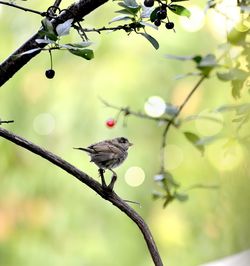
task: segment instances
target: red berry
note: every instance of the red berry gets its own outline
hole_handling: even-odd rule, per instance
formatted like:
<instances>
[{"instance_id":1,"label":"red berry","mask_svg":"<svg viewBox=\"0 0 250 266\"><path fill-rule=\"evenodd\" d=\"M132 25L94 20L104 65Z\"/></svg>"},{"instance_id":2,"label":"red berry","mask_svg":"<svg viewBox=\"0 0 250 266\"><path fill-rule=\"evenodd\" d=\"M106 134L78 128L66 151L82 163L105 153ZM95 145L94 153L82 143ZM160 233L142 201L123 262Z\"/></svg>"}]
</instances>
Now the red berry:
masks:
<instances>
[{"instance_id":1,"label":"red berry","mask_svg":"<svg viewBox=\"0 0 250 266\"><path fill-rule=\"evenodd\" d=\"M110 128L114 127L116 123L116 120L114 119L108 119L106 122L106 126Z\"/></svg>"}]
</instances>

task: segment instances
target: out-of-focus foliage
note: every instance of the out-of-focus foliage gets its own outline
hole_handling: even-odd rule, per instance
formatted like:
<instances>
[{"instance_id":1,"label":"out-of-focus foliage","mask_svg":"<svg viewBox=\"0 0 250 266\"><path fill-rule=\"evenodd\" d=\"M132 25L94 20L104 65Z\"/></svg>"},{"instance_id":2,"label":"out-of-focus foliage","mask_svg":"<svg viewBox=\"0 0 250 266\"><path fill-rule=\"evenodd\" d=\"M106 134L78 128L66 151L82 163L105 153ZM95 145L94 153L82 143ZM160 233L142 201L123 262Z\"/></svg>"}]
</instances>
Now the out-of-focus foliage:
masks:
<instances>
[{"instance_id":1,"label":"out-of-focus foliage","mask_svg":"<svg viewBox=\"0 0 250 266\"><path fill-rule=\"evenodd\" d=\"M15 119L15 124L6 124L5 127L56 153L98 179L97 169L85 154L72 150L73 146L86 146L99 140L125 135L134 144L125 163L117 169L118 179L115 189L122 198L141 202L142 208L137 210L149 223L164 261L168 265L196 265L249 248L250 243L249 228L250 175L249 170L249 80L232 96L232 83L242 75L231 69L239 68L246 72L250 71L245 62L249 55L231 40L230 34L236 24L235 19L240 12L234 13L227 1L217 1L216 8L208 9L205 18L201 16L205 1L185 1L185 7L196 15L188 20L184 17L178 17L174 14L169 15L174 22L176 33L161 27L158 31L148 29L161 46L156 52L143 38L135 34L127 35L123 32L91 34L95 56L95 60L87 61L65 52L53 51L53 66L56 72L54 79L48 80L43 73L50 67L50 55L42 52L14 76L0 91L0 119ZM126 217L79 182L42 159L0 138L0 265L12 266L49 265L125 266L129 265L146 266L152 265L147 249L138 229ZM103 106L99 97L121 106L129 106L134 110L142 111L146 100L153 95L158 95L173 106L179 106L199 78L193 74L184 79L174 80L175 75L195 72L193 62L181 62L164 58L167 53L181 56L214 54L217 59L224 52L216 48L229 40L233 46L229 58L225 59L229 68L216 74L217 67L193 96L180 115L181 129L172 128L168 136L165 165L168 172L174 175L176 183L172 183L172 189L181 185L182 190L178 196L179 201L173 201L166 209L162 209L162 201L152 201L151 191L160 189L153 180L160 166L159 151L163 125L129 115L124 128L121 117L111 129L106 126L106 121L116 115L114 110ZM2 37L0 44L0 60L2 61L41 26L41 17L0 5L0 33ZM108 24L117 9L117 4L111 1L86 17L84 22L90 27L101 27ZM145 181L138 186L128 185L124 175L131 166L141 166L146 176ZM34 8L45 10L52 2L40 0ZM74 43L78 36L74 32L64 37L67 43ZM33 1L16 1L28 7L34 7ZM216 190L201 189L203 185L219 186ZM206 145L203 157L196 144ZM67 7L72 2L64 0L61 8ZM195 137L183 132L191 132L199 137L200 144ZM169 174L167 181L172 182Z\"/></svg>"}]
</instances>

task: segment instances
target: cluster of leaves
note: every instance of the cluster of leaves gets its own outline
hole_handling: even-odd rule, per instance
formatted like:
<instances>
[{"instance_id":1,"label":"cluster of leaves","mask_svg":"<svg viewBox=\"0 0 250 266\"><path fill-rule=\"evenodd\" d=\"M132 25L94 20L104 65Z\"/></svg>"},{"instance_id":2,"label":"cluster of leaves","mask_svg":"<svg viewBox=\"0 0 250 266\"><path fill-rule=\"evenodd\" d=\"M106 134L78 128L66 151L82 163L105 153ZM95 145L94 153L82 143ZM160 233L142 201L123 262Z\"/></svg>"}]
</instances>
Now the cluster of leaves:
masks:
<instances>
[{"instance_id":1,"label":"cluster of leaves","mask_svg":"<svg viewBox=\"0 0 250 266\"><path fill-rule=\"evenodd\" d=\"M179 192L180 188L180 184L175 181L171 173L167 171L162 171L162 172L154 176L154 180L160 189L161 190L153 191L153 199L155 200L159 199L163 200L163 207L165 208L170 203L174 200L177 200L181 202L188 200L188 194L184 192Z\"/></svg>"},{"instance_id":2,"label":"cluster of leaves","mask_svg":"<svg viewBox=\"0 0 250 266\"><path fill-rule=\"evenodd\" d=\"M116 11L116 13L123 14L113 18L110 23L121 21L130 21L131 23L127 24L126 32L130 33L133 31L141 35L147 39L151 43L155 49L158 49L159 47L158 41L146 32L146 27L150 27L157 30L163 21L167 29L174 29L174 23L170 21L167 14L167 10L177 15L181 16L185 16L189 17L190 13L188 9L180 5L174 4L176 2L188 1L186 0L173 0L167 5L167 1L161 2L163 1L145 0L144 3L145 4L139 3L135 0L125 0L121 1L119 0L118 5L123 8ZM157 2L157 6L154 7L155 2ZM167 19L167 23L163 20Z\"/></svg>"}]
</instances>

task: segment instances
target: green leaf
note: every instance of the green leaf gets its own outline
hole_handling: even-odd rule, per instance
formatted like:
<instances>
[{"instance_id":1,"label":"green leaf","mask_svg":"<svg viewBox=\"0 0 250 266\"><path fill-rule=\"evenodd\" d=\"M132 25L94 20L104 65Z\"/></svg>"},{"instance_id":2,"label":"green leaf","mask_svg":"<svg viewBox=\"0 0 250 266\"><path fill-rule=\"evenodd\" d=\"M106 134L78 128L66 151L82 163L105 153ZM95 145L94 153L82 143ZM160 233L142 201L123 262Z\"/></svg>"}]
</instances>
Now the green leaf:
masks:
<instances>
[{"instance_id":1,"label":"green leaf","mask_svg":"<svg viewBox=\"0 0 250 266\"><path fill-rule=\"evenodd\" d=\"M93 43L89 41L84 41L86 42L72 43L66 44L62 44L59 46L67 49L70 49L77 50L85 48L91 45Z\"/></svg>"},{"instance_id":2,"label":"green leaf","mask_svg":"<svg viewBox=\"0 0 250 266\"><path fill-rule=\"evenodd\" d=\"M173 116L177 114L179 110L179 107L173 105L168 103L166 103L166 106L165 113L171 116Z\"/></svg>"},{"instance_id":3,"label":"green leaf","mask_svg":"<svg viewBox=\"0 0 250 266\"><path fill-rule=\"evenodd\" d=\"M232 96L236 99L240 98L241 94L241 91L243 87L245 81L244 80L240 80L236 79L237 80L233 80L231 81L232 91Z\"/></svg>"},{"instance_id":4,"label":"green leaf","mask_svg":"<svg viewBox=\"0 0 250 266\"><path fill-rule=\"evenodd\" d=\"M180 202L184 202L188 200L189 196L187 194L175 192L174 194L174 198L180 201Z\"/></svg>"},{"instance_id":5,"label":"green leaf","mask_svg":"<svg viewBox=\"0 0 250 266\"><path fill-rule=\"evenodd\" d=\"M243 80L242 81L246 79L247 77L248 79L249 73L245 71L240 69L234 68L235 69L231 69L227 72L221 73L223 72L218 72L216 73L218 78L223 81L239 80Z\"/></svg>"},{"instance_id":6,"label":"green leaf","mask_svg":"<svg viewBox=\"0 0 250 266\"><path fill-rule=\"evenodd\" d=\"M152 194L153 200L157 200L158 199L163 198L166 196L164 194L157 191L153 191Z\"/></svg>"},{"instance_id":7,"label":"green leaf","mask_svg":"<svg viewBox=\"0 0 250 266\"><path fill-rule=\"evenodd\" d=\"M158 7L154 9L150 15L150 21L153 22L155 21L157 17L156 13L162 8Z\"/></svg>"},{"instance_id":8,"label":"green leaf","mask_svg":"<svg viewBox=\"0 0 250 266\"><path fill-rule=\"evenodd\" d=\"M150 18L150 16L154 9L153 7L146 7L143 5L142 4L142 9L140 17L143 18Z\"/></svg>"},{"instance_id":9,"label":"green leaf","mask_svg":"<svg viewBox=\"0 0 250 266\"><path fill-rule=\"evenodd\" d=\"M15 55L14 55L11 57L15 59L20 57L22 57L20 56L31 54L36 52L42 50L42 48L36 48L29 50L19 54Z\"/></svg>"},{"instance_id":10,"label":"green leaf","mask_svg":"<svg viewBox=\"0 0 250 266\"><path fill-rule=\"evenodd\" d=\"M150 35L146 33L140 32L137 33L145 37L153 46L156 50L159 48L159 44L155 38L154 38Z\"/></svg>"},{"instance_id":11,"label":"green leaf","mask_svg":"<svg viewBox=\"0 0 250 266\"><path fill-rule=\"evenodd\" d=\"M240 45L244 44L244 43L246 39L247 34L250 32L250 30L244 31L245 32L239 31L235 28L233 28L229 33L227 36L227 38L228 42L234 45Z\"/></svg>"},{"instance_id":12,"label":"green leaf","mask_svg":"<svg viewBox=\"0 0 250 266\"><path fill-rule=\"evenodd\" d=\"M218 64L217 64L215 55L211 54L209 54L207 55L201 59L201 61L197 64L197 68L206 76L209 75L209 74L214 68L218 66Z\"/></svg>"},{"instance_id":13,"label":"green leaf","mask_svg":"<svg viewBox=\"0 0 250 266\"><path fill-rule=\"evenodd\" d=\"M186 8L182 6L178 5L173 4L175 5L170 4L172 5L168 5L168 8L174 13L178 15L183 16L189 17L191 16L191 12Z\"/></svg>"},{"instance_id":14,"label":"green leaf","mask_svg":"<svg viewBox=\"0 0 250 266\"><path fill-rule=\"evenodd\" d=\"M63 23L57 25L56 28L56 32L58 36L64 36L69 34L70 29L72 25L73 19L70 19L68 20Z\"/></svg>"},{"instance_id":15,"label":"green leaf","mask_svg":"<svg viewBox=\"0 0 250 266\"><path fill-rule=\"evenodd\" d=\"M158 27L153 24L142 21L138 23L142 24L141 25L150 27L156 30L158 30Z\"/></svg>"},{"instance_id":16,"label":"green leaf","mask_svg":"<svg viewBox=\"0 0 250 266\"><path fill-rule=\"evenodd\" d=\"M54 30L54 28L51 22L51 21L46 18L44 18L41 22L43 27L39 32L39 36L43 37L45 36L49 38L51 40L56 41L58 37L57 36L57 35Z\"/></svg>"},{"instance_id":17,"label":"green leaf","mask_svg":"<svg viewBox=\"0 0 250 266\"><path fill-rule=\"evenodd\" d=\"M128 7L132 8L136 8L139 7L139 6L136 1L137 0L124 0L124 4Z\"/></svg>"},{"instance_id":18,"label":"green leaf","mask_svg":"<svg viewBox=\"0 0 250 266\"><path fill-rule=\"evenodd\" d=\"M128 9L124 9L126 8L119 10L115 11L115 13L120 13L126 15L131 15L135 14Z\"/></svg>"},{"instance_id":19,"label":"green leaf","mask_svg":"<svg viewBox=\"0 0 250 266\"><path fill-rule=\"evenodd\" d=\"M141 8L141 6L137 5L127 5L123 2L120 2L119 5L120 6L127 10L128 12L134 15L138 13L138 12Z\"/></svg>"},{"instance_id":20,"label":"green leaf","mask_svg":"<svg viewBox=\"0 0 250 266\"><path fill-rule=\"evenodd\" d=\"M200 138L199 136L191 132L184 132L185 137L203 154L204 154L204 151L205 149L203 145L198 145L197 143L199 142Z\"/></svg>"},{"instance_id":21,"label":"green leaf","mask_svg":"<svg viewBox=\"0 0 250 266\"><path fill-rule=\"evenodd\" d=\"M133 17L131 17L127 15L123 15L115 17L108 23L110 24L114 22L121 21L133 20Z\"/></svg>"},{"instance_id":22,"label":"green leaf","mask_svg":"<svg viewBox=\"0 0 250 266\"><path fill-rule=\"evenodd\" d=\"M94 54L93 50L89 49L77 49L79 50L72 49L68 49L68 51L77 56L79 56L87 60L90 60L94 58Z\"/></svg>"},{"instance_id":23,"label":"green leaf","mask_svg":"<svg viewBox=\"0 0 250 266\"><path fill-rule=\"evenodd\" d=\"M222 138L222 136L221 136L215 135L217 136L211 136L200 138L199 141L198 140L196 144L199 145L203 146L206 145L210 144L215 141L219 139L220 138Z\"/></svg>"}]
</instances>

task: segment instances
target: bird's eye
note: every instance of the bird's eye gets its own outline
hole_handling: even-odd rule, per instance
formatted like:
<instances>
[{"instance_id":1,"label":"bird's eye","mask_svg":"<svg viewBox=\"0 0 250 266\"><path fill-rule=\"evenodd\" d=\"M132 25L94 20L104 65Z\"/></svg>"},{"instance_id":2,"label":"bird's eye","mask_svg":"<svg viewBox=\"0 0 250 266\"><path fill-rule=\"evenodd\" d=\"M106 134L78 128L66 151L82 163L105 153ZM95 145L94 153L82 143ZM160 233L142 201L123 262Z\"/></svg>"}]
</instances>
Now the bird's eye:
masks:
<instances>
[{"instance_id":1,"label":"bird's eye","mask_svg":"<svg viewBox=\"0 0 250 266\"><path fill-rule=\"evenodd\" d=\"M123 137L122 136L119 140L120 143L126 143L127 141L127 139Z\"/></svg>"}]
</instances>

